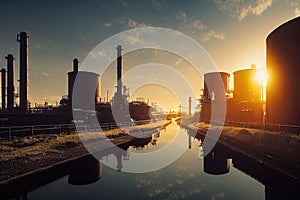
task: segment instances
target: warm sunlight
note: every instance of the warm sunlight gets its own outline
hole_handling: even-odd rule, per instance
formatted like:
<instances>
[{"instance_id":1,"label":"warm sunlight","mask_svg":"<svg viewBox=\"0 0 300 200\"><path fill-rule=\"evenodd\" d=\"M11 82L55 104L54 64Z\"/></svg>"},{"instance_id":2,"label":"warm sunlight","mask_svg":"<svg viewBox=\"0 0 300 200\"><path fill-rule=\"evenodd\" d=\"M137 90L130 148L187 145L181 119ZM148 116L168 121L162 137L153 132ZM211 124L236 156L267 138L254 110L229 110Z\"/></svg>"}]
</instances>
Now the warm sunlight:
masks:
<instances>
[{"instance_id":1,"label":"warm sunlight","mask_svg":"<svg viewBox=\"0 0 300 200\"><path fill-rule=\"evenodd\" d=\"M255 77L255 81L257 81L261 86L261 99L262 101L266 101L266 88L268 80L268 76L267 72L265 68L260 68L262 69L257 69L256 72Z\"/></svg>"},{"instance_id":2,"label":"warm sunlight","mask_svg":"<svg viewBox=\"0 0 300 200\"><path fill-rule=\"evenodd\" d=\"M268 75L266 71L267 70L263 68L261 69L257 69L256 75L255 76L255 80L260 84L263 86L266 86L267 85Z\"/></svg>"}]
</instances>

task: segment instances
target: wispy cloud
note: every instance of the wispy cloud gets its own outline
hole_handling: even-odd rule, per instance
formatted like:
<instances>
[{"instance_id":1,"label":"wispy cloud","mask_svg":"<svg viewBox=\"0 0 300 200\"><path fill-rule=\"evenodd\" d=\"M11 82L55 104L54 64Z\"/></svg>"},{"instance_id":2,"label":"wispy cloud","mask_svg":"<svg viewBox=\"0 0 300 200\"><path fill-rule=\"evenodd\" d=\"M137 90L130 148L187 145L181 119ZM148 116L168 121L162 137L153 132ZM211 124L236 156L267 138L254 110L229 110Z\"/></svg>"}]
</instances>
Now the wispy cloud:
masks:
<instances>
[{"instance_id":1,"label":"wispy cloud","mask_svg":"<svg viewBox=\"0 0 300 200\"><path fill-rule=\"evenodd\" d=\"M225 39L225 35L221 33L217 33L213 31L210 31L206 33L201 36L200 39L202 42L206 42L212 39L216 39L223 40Z\"/></svg>"},{"instance_id":2,"label":"wispy cloud","mask_svg":"<svg viewBox=\"0 0 300 200\"><path fill-rule=\"evenodd\" d=\"M207 27L198 19L191 19L187 16L186 12L182 11L180 11L175 13L176 17L179 21L183 25L186 30L190 30L192 32L196 32L200 30L205 30Z\"/></svg>"},{"instance_id":3,"label":"wispy cloud","mask_svg":"<svg viewBox=\"0 0 300 200\"><path fill-rule=\"evenodd\" d=\"M49 77L51 75L49 73L45 72L41 72L40 75L44 77Z\"/></svg>"},{"instance_id":4,"label":"wispy cloud","mask_svg":"<svg viewBox=\"0 0 300 200\"><path fill-rule=\"evenodd\" d=\"M177 66L183 63L183 61L180 57L175 63L175 66Z\"/></svg>"},{"instance_id":5,"label":"wispy cloud","mask_svg":"<svg viewBox=\"0 0 300 200\"><path fill-rule=\"evenodd\" d=\"M272 0L214 0L214 1L217 5L219 9L219 10L223 11L228 12L231 17L237 17L240 21L242 20L249 15L253 15L258 16L262 14L265 11L272 5Z\"/></svg>"},{"instance_id":6,"label":"wispy cloud","mask_svg":"<svg viewBox=\"0 0 300 200\"><path fill-rule=\"evenodd\" d=\"M294 12L296 16L296 17L300 16L300 9L298 8L296 8Z\"/></svg>"},{"instance_id":7,"label":"wispy cloud","mask_svg":"<svg viewBox=\"0 0 300 200\"><path fill-rule=\"evenodd\" d=\"M225 35L222 33L217 33L214 31L209 29L209 27L208 27L198 19L192 19L188 17L187 13L183 11L178 11L180 12L176 12L175 15L178 21L179 21L180 27L184 33L185 33L195 38L198 38L198 41L203 42L207 42L212 39L216 39L223 40L225 39ZM199 36L200 34L200 38Z\"/></svg>"},{"instance_id":8,"label":"wispy cloud","mask_svg":"<svg viewBox=\"0 0 300 200\"><path fill-rule=\"evenodd\" d=\"M139 28L147 27L151 26L144 23L138 23L138 22L133 20L129 18L128 21L127 25L128 27L129 28L134 29L135 28Z\"/></svg>"},{"instance_id":9,"label":"wispy cloud","mask_svg":"<svg viewBox=\"0 0 300 200\"><path fill-rule=\"evenodd\" d=\"M112 23L108 22L107 22L103 24L103 27L108 28L112 26Z\"/></svg>"},{"instance_id":10,"label":"wispy cloud","mask_svg":"<svg viewBox=\"0 0 300 200\"><path fill-rule=\"evenodd\" d=\"M152 0L153 5L157 10L161 11L164 3L166 1L164 0Z\"/></svg>"}]
</instances>

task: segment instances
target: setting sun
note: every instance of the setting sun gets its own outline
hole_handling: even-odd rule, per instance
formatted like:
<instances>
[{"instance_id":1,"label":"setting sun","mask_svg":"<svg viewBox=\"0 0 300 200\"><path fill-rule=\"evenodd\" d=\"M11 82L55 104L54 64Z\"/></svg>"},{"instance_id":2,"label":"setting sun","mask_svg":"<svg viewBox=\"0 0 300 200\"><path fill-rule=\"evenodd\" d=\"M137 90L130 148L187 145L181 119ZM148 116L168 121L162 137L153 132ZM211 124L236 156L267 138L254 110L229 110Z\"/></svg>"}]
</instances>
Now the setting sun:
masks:
<instances>
[{"instance_id":1,"label":"setting sun","mask_svg":"<svg viewBox=\"0 0 300 200\"><path fill-rule=\"evenodd\" d=\"M263 86L266 86L267 85L268 75L265 69L258 69L255 76L255 80Z\"/></svg>"}]
</instances>

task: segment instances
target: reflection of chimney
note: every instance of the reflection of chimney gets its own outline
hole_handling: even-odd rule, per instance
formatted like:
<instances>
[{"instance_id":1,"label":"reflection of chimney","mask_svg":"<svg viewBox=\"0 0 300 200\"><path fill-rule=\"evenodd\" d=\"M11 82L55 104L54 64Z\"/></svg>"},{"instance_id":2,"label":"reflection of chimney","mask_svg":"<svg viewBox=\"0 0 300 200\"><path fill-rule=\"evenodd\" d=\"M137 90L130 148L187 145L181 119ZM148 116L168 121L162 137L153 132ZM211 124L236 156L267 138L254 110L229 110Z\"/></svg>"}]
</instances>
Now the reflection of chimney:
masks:
<instances>
[{"instance_id":1,"label":"reflection of chimney","mask_svg":"<svg viewBox=\"0 0 300 200\"><path fill-rule=\"evenodd\" d=\"M188 114L191 118L191 105L192 101L190 96L189 98L189 102L188 100L189 105L188 110Z\"/></svg>"},{"instance_id":2,"label":"reflection of chimney","mask_svg":"<svg viewBox=\"0 0 300 200\"><path fill-rule=\"evenodd\" d=\"M2 96L2 110L5 110L5 104L6 88L6 75L5 77L6 73L6 71L3 67L1 70L1 84L2 88L1 86Z\"/></svg>"},{"instance_id":3,"label":"reflection of chimney","mask_svg":"<svg viewBox=\"0 0 300 200\"><path fill-rule=\"evenodd\" d=\"M10 110L12 110L14 105L14 59L13 55L9 54L5 57L7 60L7 108Z\"/></svg>"},{"instance_id":4,"label":"reflection of chimney","mask_svg":"<svg viewBox=\"0 0 300 200\"><path fill-rule=\"evenodd\" d=\"M116 49L117 49L117 93L122 94L122 67L122 50L123 50L121 45L118 45Z\"/></svg>"},{"instance_id":5,"label":"reflection of chimney","mask_svg":"<svg viewBox=\"0 0 300 200\"><path fill-rule=\"evenodd\" d=\"M27 85L28 79L27 81L28 65L28 37L26 32L21 32L21 33L17 35L17 41L20 42L20 109L24 111L28 110L27 109Z\"/></svg>"}]
</instances>

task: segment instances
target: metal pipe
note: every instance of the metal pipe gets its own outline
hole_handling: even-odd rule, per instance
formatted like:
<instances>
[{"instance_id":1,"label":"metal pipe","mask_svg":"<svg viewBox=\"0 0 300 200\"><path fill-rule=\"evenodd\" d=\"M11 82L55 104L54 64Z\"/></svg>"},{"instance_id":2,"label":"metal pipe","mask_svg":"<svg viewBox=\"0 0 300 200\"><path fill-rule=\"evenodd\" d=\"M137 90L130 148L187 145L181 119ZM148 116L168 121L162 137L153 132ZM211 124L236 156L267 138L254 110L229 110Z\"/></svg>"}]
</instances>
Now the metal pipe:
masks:
<instances>
[{"instance_id":1,"label":"metal pipe","mask_svg":"<svg viewBox=\"0 0 300 200\"><path fill-rule=\"evenodd\" d=\"M7 59L7 77L8 75L7 80L7 108L10 110L12 110L14 105L14 58L12 54L9 54L4 58Z\"/></svg>"},{"instance_id":2,"label":"metal pipe","mask_svg":"<svg viewBox=\"0 0 300 200\"><path fill-rule=\"evenodd\" d=\"M6 72L5 68L2 68L1 71L1 81L2 79L1 83L2 97L2 110L5 110L6 106L6 100L5 102L6 94Z\"/></svg>"},{"instance_id":3,"label":"metal pipe","mask_svg":"<svg viewBox=\"0 0 300 200\"><path fill-rule=\"evenodd\" d=\"M27 76L28 72L28 37L26 32L21 32L21 33L17 35L17 41L20 42L20 109L24 111L28 110L27 109L27 97L28 87L27 89L28 84L28 80Z\"/></svg>"}]
</instances>

